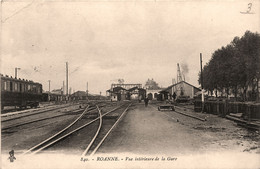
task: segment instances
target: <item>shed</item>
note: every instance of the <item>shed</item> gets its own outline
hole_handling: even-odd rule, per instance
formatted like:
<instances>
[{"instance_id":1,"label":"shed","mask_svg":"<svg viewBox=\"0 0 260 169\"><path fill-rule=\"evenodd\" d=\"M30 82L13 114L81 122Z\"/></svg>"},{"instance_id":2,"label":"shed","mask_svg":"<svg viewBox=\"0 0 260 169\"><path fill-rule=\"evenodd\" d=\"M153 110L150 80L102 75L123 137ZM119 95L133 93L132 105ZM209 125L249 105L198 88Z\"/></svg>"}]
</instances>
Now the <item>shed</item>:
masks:
<instances>
[{"instance_id":1,"label":"shed","mask_svg":"<svg viewBox=\"0 0 260 169\"><path fill-rule=\"evenodd\" d=\"M185 81L180 81L182 82L179 82L170 86L165 89L159 92L162 94L163 94L165 99L167 99L168 97L168 99L172 98L173 93L176 93L177 99L180 96L186 96L190 98L194 98L196 92L200 91L202 90L197 87L194 87L196 86L190 84Z\"/></svg>"}]
</instances>

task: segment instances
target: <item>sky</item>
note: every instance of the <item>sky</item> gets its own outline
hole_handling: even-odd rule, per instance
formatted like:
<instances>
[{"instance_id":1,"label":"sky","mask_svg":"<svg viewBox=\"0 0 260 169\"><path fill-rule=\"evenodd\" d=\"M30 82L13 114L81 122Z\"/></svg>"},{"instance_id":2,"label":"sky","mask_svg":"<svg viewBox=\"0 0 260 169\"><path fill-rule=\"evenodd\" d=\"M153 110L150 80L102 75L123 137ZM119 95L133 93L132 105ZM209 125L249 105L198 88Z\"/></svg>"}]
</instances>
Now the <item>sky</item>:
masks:
<instances>
[{"instance_id":1,"label":"sky","mask_svg":"<svg viewBox=\"0 0 260 169\"><path fill-rule=\"evenodd\" d=\"M105 95L105 91L110 88L111 83L117 83L117 79L124 79L124 83L140 83L144 85L147 79L153 78L161 87L166 87L172 84L172 79L177 77L177 62L184 73L186 81L198 87L198 74L200 70L200 52L203 57L203 65L209 61L214 51L230 43L235 36L242 37L246 30L259 33L260 28L259 1L239 1L205 0L195 1L154 1L118 1L99 0L93 1L76 1L62 0L48 1L20 0L10 2L2 1L1 6L1 73L5 75L14 76L16 67L19 68L18 77L41 83L44 90L49 90L48 80L51 80L51 90L61 88L66 75L66 61L69 66L69 86L73 91L86 90L86 85L88 81L88 88L90 93ZM250 14L242 14L249 9L248 3L252 3Z\"/></svg>"}]
</instances>

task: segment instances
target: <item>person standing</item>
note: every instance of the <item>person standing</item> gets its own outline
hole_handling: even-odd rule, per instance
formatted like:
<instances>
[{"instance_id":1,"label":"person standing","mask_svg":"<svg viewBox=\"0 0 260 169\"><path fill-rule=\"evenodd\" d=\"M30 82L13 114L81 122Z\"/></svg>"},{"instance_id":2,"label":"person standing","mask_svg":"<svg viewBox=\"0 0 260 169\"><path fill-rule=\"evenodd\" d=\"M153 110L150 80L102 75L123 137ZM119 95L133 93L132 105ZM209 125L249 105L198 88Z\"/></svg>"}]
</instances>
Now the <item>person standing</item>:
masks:
<instances>
[{"instance_id":1,"label":"person standing","mask_svg":"<svg viewBox=\"0 0 260 169\"><path fill-rule=\"evenodd\" d=\"M140 104L142 99L142 98L141 94L138 99L139 101Z\"/></svg>"},{"instance_id":2,"label":"person standing","mask_svg":"<svg viewBox=\"0 0 260 169\"><path fill-rule=\"evenodd\" d=\"M172 98L173 96L173 98L175 102L176 96L177 96L175 92L174 91Z\"/></svg>"},{"instance_id":3,"label":"person standing","mask_svg":"<svg viewBox=\"0 0 260 169\"><path fill-rule=\"evenodd\" d=\"M147 97L146 96L144 100L145 104L145 108L146 107L148 106L149 98Z\"/></svg>"}]
</instances>

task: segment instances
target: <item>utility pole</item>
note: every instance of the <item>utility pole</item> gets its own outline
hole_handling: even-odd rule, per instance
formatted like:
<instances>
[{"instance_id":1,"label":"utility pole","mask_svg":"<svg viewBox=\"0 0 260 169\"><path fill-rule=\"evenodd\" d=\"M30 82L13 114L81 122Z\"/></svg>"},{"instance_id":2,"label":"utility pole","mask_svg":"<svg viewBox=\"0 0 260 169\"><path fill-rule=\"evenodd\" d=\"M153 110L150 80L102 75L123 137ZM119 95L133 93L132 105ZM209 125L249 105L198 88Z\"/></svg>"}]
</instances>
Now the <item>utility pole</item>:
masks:
<instances>
[{"instance_id":1,"label":"utility pole","mask_svg":"<svg viewBox=\"0 0 260 169\"><path fill-rule=\"evenodd\" d=\"M63 91L62 89L63 95L65 95L65 85L63 80Z\"/></svg>"},{"instance_id":2,"label":"utility pole","mask_svg":"<svg viewBox=\"0 0 260 169\"><path fill-rule=\"evenodd\" d=\"M174 88L173 84L174 86L174 79L172 77L172 86L171 95L173 95L174 89L172 88ZM173 97L172 98L173 100Z\"/></svg>"},{"instance_id":3,"label":"utility pole","mask_svg":"<svg viewBox=\"0 0 260 169\"><path fill-rule=\"evenodd\" d=\"M203 83L203 79L202 66L202 53L200 53L200 59L201 73L201 86L202 100L202 114L204 110L204 94Z\"/></svg>"},{"instance_id":4,"label":"utility pole","mask_svg":"<svg viewBox=\"0 0 260 169\"><path fill-rule=\"evenodd\" d=\"M22 69L20 68L15 67L15 78L17 78L17 74L18 70Z\"/></svg>"},{"instance_id":5,"label":"utility pole","mask_svg":"<svg viewBox=\"0 0 260 169\"><path fill-rule=\"evenodd\" d=\"M49 93L50 91L50 84L51 80L48 80L49 84Z\"/></svg>"},{"instance_id":6,"label":"utility pole","mask_svg":"<svg viewBox=\"0 0 260 169\"><path fill-rule=\"evenodd\" d=\"M86 93L88 97L88 82L87 82L86 86L87 84L86 88L87 87Z\"/></svg>"},{"instance_id":7,"label":"utility pole","mask_svg":"<svg viewBox=\"0 0 260 169\"><path fill-rule=\"evenodd\" d=\"M66 62L66 95L67 99L65 100L68 100L69 89L68 88L68 62Z\"/></svg>"}]
</instances>

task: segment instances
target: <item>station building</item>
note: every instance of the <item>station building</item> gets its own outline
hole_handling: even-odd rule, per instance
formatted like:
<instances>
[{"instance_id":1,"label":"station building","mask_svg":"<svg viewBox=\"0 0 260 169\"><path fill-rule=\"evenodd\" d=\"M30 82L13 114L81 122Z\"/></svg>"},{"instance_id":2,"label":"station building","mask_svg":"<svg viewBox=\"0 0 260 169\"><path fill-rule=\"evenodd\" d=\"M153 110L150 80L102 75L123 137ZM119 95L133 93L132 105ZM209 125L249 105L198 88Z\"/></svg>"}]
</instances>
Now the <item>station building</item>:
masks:
<instances>
[{"instance_id":1,"label":"station building","mask_svg":"<svg viewBox=\"0 0 260 169\"><path fill-rule=\"evenodd\" d=\"M162 100L168 99L172 99L173 94L175 93L176 95L176 97L183 96L189 97L190 98L194 98L195 94L201 91L201 89L190 84L185 81L181 81L166 88L160 91L160 93L162 96Z\"/></svg>"},{"instance_id":2,"label":"station building","mask_svg":"<svg viewBox=\"0 0 260 169\"><path fill-rule=\"evenodd\" d=\"M146 89L147 96L149 99L150 100L158 100L159 96L161 90L163 90L163 88L153 89L148 89L150 88Z\"/></svg>"},{"instance_id":3,"label":"station building","mask_svg":"<svg viewBox=\"0 0 260 169\"><path fill-rule=\"evenodd\" d=\"M158 82L157 84L153 78L152 79L148 79L145 84L144 88L146 91L147 96L149 99L150 100L158 100L159 97L158 97L160 93L159 92L164 89L160 87L159 88Z\"/></svg>"},{"instance_id":4,"label":"station building","mask_svg":"<svg viewBox=\"0 0 260 169\"><path fill-rule=\"evenodd\" d=\"M42 93L42 100L43 102L52 101L58 101L58 102L66 100L66 97L63 93L62 89L55 89L50 92L48 91Z\"/></svg>"},{"instance_id":5,"label":"station building","mask_svg":"<svg viewBox=\"0 0 260 169\"><path fill-rule=\"evenodd\" d=\"M78 91L74 92L70 97L73 99L71 100L87 100L87 94L88 96L87 92L83 91Z\"/></svg>"},{"instance_id":6,"label":"station building","mask_svg":"<svg viewBox=\"0 0 260 169\"><path fill-rule=\"evenodd\" d=\"M111 84L111 89L110 89L106 91L109 96L111 101L115 101L130 100L138 100L139 98L144 99L145 94L145 90L143 89L141 84Z\"/></svg>"}]
</instances>

